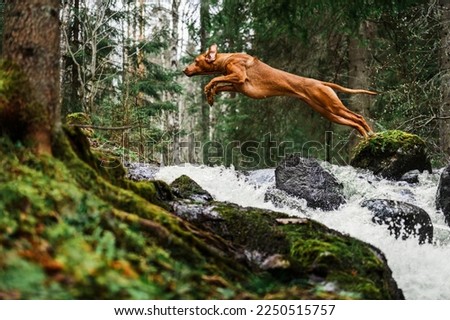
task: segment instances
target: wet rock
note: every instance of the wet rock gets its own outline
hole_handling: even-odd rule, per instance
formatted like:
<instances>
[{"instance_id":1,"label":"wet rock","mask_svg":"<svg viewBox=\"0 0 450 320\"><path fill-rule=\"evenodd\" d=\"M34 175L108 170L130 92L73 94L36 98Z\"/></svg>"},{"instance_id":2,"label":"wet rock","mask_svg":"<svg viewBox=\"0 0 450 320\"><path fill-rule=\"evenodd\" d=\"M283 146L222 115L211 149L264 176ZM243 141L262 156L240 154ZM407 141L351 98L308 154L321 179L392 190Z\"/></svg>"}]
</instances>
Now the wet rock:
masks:
<instances>
[{"instance_id":1,"label":"wet rock","mask_svg":"<svg viewBox=\"0 0 450 320\"><path fill-rule=\"evenodd\" d=\"M446 223L450 226L450 164L442 171L439 182L437 191L436 200L436 206L438 210L440 209L444 215Z\"/></svg>"},{"instance_id":2,"label":"wet rock","mask_svg":"<svg viewBox=\"0 0 450 320\"><path fill-rule=\"evenodd\" d=\"M419 136L396 130L392 130L378 133L369 138L364 140L355 148L354 155L350 163L354 167L368 169L376 174L388 179L395 180L401 179L404 174L412 170L417 170L421 172L426 170L431 173L432 169L425 142Z\"/></svg>"},{"instance_id":3,"label":"wet rock","mask_svg":"<svg viewBox=\"0 0 450 320\"><path fill-rule=\"evenodd\" d=\"M194 201L203 202L207 202L213 200L213 198L210 193L203 189L202 187L189 177L184 174L173 181L170 185L172 189L173 194L177 197L185 199L189 199Z\"/></svg>"},{"instance_id":4,"label":"wet rock","mask_svg":"<svg viewBox=\"0 0 450 320\"><path fill-rule=\"evenodd\" d=\"M346 203L342 192L344 188L331 173L321 167L317 160L308 158L304 158L294 155L289 155L278 165L275 171L276 188L284 191L289 194L306 200L308 207L321 209L327 211L338 209L342 204Z\"/></svg>"},{"instance_id":5,"label":"wet rock","mask_svg":"<svg viewBox=\"0 0 450 320\"><path fill-rule=\"evenodd\" d=\"M155 164L145 163L139 163L135 162L137 163L126 163L125 166L127 170L127 178L131 180L138 181L150 180L154 180L156 175L160 169L159 165Z\"/></svg>"},{"instance_id":6,"label":"wet rock","mask_svg":"<svg viewBox=\"0 0 450 320\"><path fill-rule=\"evenodd\" d=\"M211 221L222 220L219 214L215 211L213 206L206 206L203 204L189 200L184 200L182 201L172 201L172 210L176 215L185 220L196 223L207 223Z\"/></svg>"},{"instance_id":7,"label":"wet rock","mask_svg":"<svg viewBox=\"0 0 450 320\"><path fill-rule=\"evenodd\" d=\"M306 211L307 204L305 199L298 198L289 194L285 191L272 187L267 189L264 200L266 202L270 202L277 208L288 208L302 212Z\"/></svg>"},{"instance_id":8,"label":"wet rock","mask_svg":"<svg viewBox=\"0 0 450 320\"><path fill-rule=\"evenodd\" d=\"M419 174L420 174L419 170L413 170L404 174L399 180L399 181L403 181L408 183L409 184L415 184L419 183Z\"/></svg>"},{"instance_id":9,"label":"wet rock","mask_svg":"<svg viewBox=\"0 0 450 320\"><path fill-rule=\"evenodd\" d=\"M383 224L388 225L388 230L397 238L406 239L412 236L418 238L420 245L427 242L432 243L433 237L433 226L430 218L426 211L418 207L408 203L399 201L379 199L373 199L371 200L362 201L361 207L366 207L374 214L372 221L381 225Z\"/></svg>"}]
</instances>

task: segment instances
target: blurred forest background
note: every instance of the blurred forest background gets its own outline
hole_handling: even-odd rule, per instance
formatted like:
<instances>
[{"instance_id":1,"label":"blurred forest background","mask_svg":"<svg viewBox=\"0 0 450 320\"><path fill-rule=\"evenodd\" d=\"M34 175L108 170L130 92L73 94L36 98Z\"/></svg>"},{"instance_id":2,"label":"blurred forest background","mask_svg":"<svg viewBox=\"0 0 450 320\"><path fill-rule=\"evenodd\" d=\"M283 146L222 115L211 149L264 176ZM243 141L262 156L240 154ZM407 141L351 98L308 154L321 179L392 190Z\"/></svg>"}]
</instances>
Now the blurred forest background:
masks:
<instances>
[{"instance_id":1,"label":"blurred forest background","mask_svg":"<svg viewBox=\"0 0 450 320\"><path fill-rule=\"evenodd\" d=\"M181 72L195 56L217 42L220 52L246 52L277 68L300 75L337 83L346 87L370 89L380 93L375 97L341 95L347 107L365 116L376 131L398 129L417 134L426 140L435 165L447 164L450 153L450 0L244 0L62 0L61 17L62 38L61 67L61 95L63 116L95 126L90 140L96 148L111 150L127 161L154 162L164 165L183 163L223 164L248 169L275 166L285 153L297 152L324 159L326 132L332 132L330 144L334 163L345 164L351 155L351 148L360 139L351 129L329 123L299 100L281 97L254 101L241 95L222 94L212 108L206 102L202 91L208 78L186 78Z\"/></svg>"}]
</instances>

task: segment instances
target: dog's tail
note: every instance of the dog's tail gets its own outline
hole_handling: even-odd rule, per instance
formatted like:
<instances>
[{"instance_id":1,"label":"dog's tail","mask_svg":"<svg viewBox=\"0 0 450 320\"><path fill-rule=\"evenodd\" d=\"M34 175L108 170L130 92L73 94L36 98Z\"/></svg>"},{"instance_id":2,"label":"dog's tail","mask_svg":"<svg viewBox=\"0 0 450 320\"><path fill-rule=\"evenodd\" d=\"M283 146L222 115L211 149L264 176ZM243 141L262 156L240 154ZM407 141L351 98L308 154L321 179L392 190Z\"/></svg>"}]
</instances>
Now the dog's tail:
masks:
<instances>
[{"instance_id":1,"label":"dog's tail","mask_svg":"<svg viewBox=\"0 0 450 320\"><path fill-rule=\"evenodd\" d=\"M372 91L360 89L352 89L346 88L336 84L327 82L322 82L322 84L331 88L337 91L338 91L350 94L363 94L376 95L379 93Z\"/></svg>"}]
</instances>

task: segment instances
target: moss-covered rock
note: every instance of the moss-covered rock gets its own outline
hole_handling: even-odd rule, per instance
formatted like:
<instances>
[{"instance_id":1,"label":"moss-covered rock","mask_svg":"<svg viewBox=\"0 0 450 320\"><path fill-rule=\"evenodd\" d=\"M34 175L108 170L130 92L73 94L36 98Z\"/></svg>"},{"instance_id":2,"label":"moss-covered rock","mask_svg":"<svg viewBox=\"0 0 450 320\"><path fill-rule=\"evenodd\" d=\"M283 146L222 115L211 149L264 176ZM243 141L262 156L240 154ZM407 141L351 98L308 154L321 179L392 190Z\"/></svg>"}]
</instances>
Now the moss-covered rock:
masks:
<instances>
[{"instance_id":1,"label":"moss-covered rock","mask_svg":"<svg viewBox=\"0 0 450 320\"><path fill-rule=\"evenodd\" d=\"M392 130L378 133L362 141L356 146L350 164L355 167L359 168L368 169L376 174L388 179L398 180L406 173L412 170L427 171L432 172L431 163L427 152L426 143L421 138L416 135L397 130Z\"/></svg>"},{"instance_id":2,"label":"moss-covered rock","mask_svg":"<svg viewBox=\"0 0 450 320\"><path fill-rule=\"evenodd\" d=\"M307 220L299 225L289 224L283 228L291 242L290 251L290 256L299 263L301 269L312 275L318 276L325 279L326 283L332 283L341 293L345 292L349 297L369 299L403 299L403 294L392 277L392 273L382 252L373 246L351 237L330 229L323 225L312 220Z\"/></svg>"},{"instance_id":3,"label":"moss-covered rock","mask_svg":"<svg viewBox=\"0 0 450 320\"><path fill-rule=\"evenodd\" d=\"M174 194L178 197L186 199L190 199L194 201L198 201L202 202L206 201L210 201L213 199L209 192L205 190L193 180L189 176L183 175L173 181L170 185Z\"/></svg>"},{"instance_id":4,"label":"moss-covered rock","mask_svg":"<svg viewBox=\"0 0 450 320\"><path fill-rule=\"evenodd\" d=\"M209 224L191 223L179 218L159 205L171 196L168 186L162 183L131 184L116 176L107 174L92 162L99 161L86 150L77 148L75 132L67 131L55 140L55 157L45 156L38 157L27 149L1 137L0 148L2 170L0 174L0 284L0 297L18 299L205 299L242 298L261 299L276 298L285 299L350 298L393 299L402 297L381 254L374 248L362 242L340 234L310 220L291 219L283 214L260 209L246 208L218 202L193 204L214 213L216 221Z\"/></svg>"},{"instance_id":5,"label":"moss-covered rock","mask_svg":"<svg viewBox=\"0 0 450 320\"><path fill-rule=\"evenodd\" d=\"M392 277L392 273L382 253L373 246L330 229L319 223L309 219L292 218L285 214L257 208L243 208L233 204L218 202L212 202L208 204L197 204L190 207L190 217L185 207L179 212L175 207L175 213L184 217L203 229L208 229L233 244L236 257L252 266L253 270L265 270L275 281L269 285L284 289L273 295L286 298L286 290L300 289L317 298L393 299L400 299L404 297Z\"/></svg>"}]
</instances>

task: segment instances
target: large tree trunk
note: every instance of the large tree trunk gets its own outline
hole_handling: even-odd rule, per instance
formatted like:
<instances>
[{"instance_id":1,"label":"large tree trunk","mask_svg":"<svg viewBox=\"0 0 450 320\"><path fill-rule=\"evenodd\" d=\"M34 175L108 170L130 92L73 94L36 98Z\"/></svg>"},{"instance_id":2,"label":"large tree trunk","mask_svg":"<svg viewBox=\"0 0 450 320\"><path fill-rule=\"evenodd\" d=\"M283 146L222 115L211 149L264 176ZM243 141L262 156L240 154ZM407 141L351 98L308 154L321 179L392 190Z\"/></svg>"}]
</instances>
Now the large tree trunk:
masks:
<instances>
[{"instance_id":1,"label":"large tree trunk","mask_svg":"<svg viewBox=\"0 0 450 320\"><path fill-rule=\"evenodd\" d=\"M441 18L441 34L440 69L442 73L441 86L441 90L442 100L440 110L440 117L443 117L440 121L440 146L442 153L448 157L450 156L450 119L446 119L450 116L450 38L450 0L440 0L439 2L441 6L442 13Z\"/></svg>"},{"instance_id":2,"label":"large tree trunk","mask_svg":"<svg viewBox=\"0 0 450 320\"><path fill-rule=\"evenodd\" d=\"M34 102L27 106L37 109L30 113L25 113L36 115L36 119L24 119L28 126L17 130L26 130L25 137L31 140L35 147L35 151L39 154L46 153L51 155L51 145L53 133L59 128L60 122L60 37L59 20L60 0L11 0L6 3L5 21L3 43L3 57L17 65L25 75L30 85L30 100ZM15 120L20 121L24 114L17 114Z\"/></svg>"},{"instance_id":3,"label":"large tree trunk","mask_svg":"<svg viewBox=\"0 0 450 320\"><path fill-rule=\"evenodd\" d=\"M200 14L200 36L201 48L202 52L206 51L208 47L209 36L208 31L210 27L210 6L209 1L201 1ZM206 97L203 93L202 97L201 110L201 126L202 135L201 139L203 143L209 140L210 128L210 107L206 99ZM207 79L203 79L201 83L202 83L202 93L204 87L207 83Z\"/></svg>"},{"instance_id":4,"label":"large tree trunk","mask_svg":"<svg viewBox=\"0 0 450 320\"><path fill-rule=\"evenodd\" d=\"M368 47L364 42L372 37L374 33L373 31L374 26L371 22L363 21L360 25L358 37L355 36L350 39L349 46L349 87L357 89L368 89L370 86L370 72L369 67L370 53ZM362 94L350 96L350 109L355 112L363 116L366 120L372 126L369 120L370 112L369 113L370 103L370 96ZM354 134L350 141L350 149L358 142Z\"/></svg>"}]
</instances>

